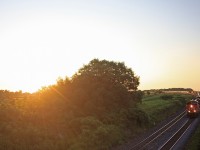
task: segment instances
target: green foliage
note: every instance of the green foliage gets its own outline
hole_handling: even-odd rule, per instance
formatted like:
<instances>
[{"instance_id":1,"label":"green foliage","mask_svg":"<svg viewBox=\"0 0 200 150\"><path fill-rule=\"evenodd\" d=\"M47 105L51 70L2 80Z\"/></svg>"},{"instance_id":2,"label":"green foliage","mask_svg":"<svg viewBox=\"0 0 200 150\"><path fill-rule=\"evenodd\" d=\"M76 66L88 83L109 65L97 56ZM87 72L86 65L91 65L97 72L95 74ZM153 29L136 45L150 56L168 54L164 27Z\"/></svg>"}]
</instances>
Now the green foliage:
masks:
<instances>
[{"instance_id":1,"label":"green foliage","mask_svg":"<svg viewBox=\"0 0 200 150\"><path fill-rule=\"evenodd\" d=\"M181 96L183 95L176 95L178 96L174 96L174 100L176 100L180 102L181 106L184 106L188 100L192 98L192 96L190 95Z\"/></svg>"},{"instance_id":2,"label":"green foliage","mask_svg":"<svg viewBox=\"0 0 200 150\"><path fill-rule=\"evenodd\" d=\"M84 115L95 115L99 118L103 117L109 112L115 111L119 109L128 107L131 101L141 99L142 95L137 93L136 89L139 84L139 78L134 75L133 71L125 66L124 63L119 63L107 61L106 60L100 61L97 59L93 59L90 63L79 70L72 78L72 82L70 88L72 94L68 98L72 100L71 102L74 107L78 107L80 112Z\"/></svg>"},{"instance_id":3,"label":"green foliage","mask_svg":"<svg viewBox=\"0 0 200 150\"><path fill-rule=\"evenodd\" d=\"M147 91L147 95L150 95L150 91Z\"/></svg>"},{"instance_id":4,"label":"green foliage","mask_svg":"<svg viewBox=\"0 0 200 150\"><path fill-rule=\"evenodd\" d=\"M130 113L129 115L129 119L135 122L137 126L144 127L149 124L149 118L148 114L141 109L137 108L131 108L133 109L129 109Z\"/></svg>"},{"instance_id":5,"label":"green foliage","mask_svg":"<svg viewBox=\"0 0 200 150\"><path fill-rule=\"evenodd\" d=\"M129 68L126 67L124 63L104 60L101 61L97 59L93 59L95 60L90 61L90 63L82 68L74 75L72 80L75 81L81 79L86 79L90 78L91 79L90 81L94 80L98 80L101 82L108 82L114 84L118 84L122 85L128 90L133 90L133 91L137 90L138 84L139 86L139 77L135 76L134 72Z\"/></svg>"},{"instance_id":6,"label":"green foliage","mask_svg":"<svg viewBox=\"0 0 200 150\"><path fill-rule=\"evenodd\" d=\"M139 84L139 79L130 68L127 68L124 63L94 59L88 65L84 65L70 80L67 76L65 79L60 78L57 80L57 84L42 88L42 89L35 93L31 94L19 92L0 91L0 149L12 150L14 149L27 150L67 150L105 150L109 149L114 145L122 143L135 132L135 128L139 125L144 126L148 121L148 117L142 110L136 109L136 104L140 102L143 95L143 91L136 91Z\"/></svg>"},{"instance_id":7,"label":"green foliage","mask_svg":"<svg viewBox=\"0 0 200 150\"><path fill-rule=\"evenodd\" d=\"M163 95L160 97L164 100L168 100L173 99L173 95Z\"/></svg>"},{"instance_id":8,"label":"green foliage","mask_svg":"<svg viewBox=\"0 0 200 150\"><path fill-rule=\"evenodd\" d=\"M164 100L161 98L167 94L155 94L157 95L153 95L145 96L142 100L142 104L138 104L138 107L143 110L146 114L148 114L149 119L150 123L150 124L154 125L155 123L159 122L164 119L168 116L175 112L179 109L185 106L187 100L191 98L193 96L186 94L170 94L170 100ZM168 111L169 110L171 111Z\"/></svg>"},{"instance_id":9,"label":"green foliage","mask_svg":"<svg viewBox=\"0 0 200 150\"><path fill-rule=\"evenodd\" d=\"M200 126L198 127L197 128L195 132L192 136L188 141L186 147L185 145L185 150L199 150L200 148Z\"/></svg>"},{"instance_id":10,"label":"green foliage","mask_svg":"<svg viewBox=\"0 0 200 150\"><path fill-rule=\"evenodd\" d=\"M106 150L110 149L113 145L118 144L119 144L120 141L123 140L122 135L122 131L117 126L113 125L102 125L96 128L84 128L78 139L77 138L75 142L74 140L74 144L71 145L70 150L77 150L81 149L94 150Z\"/></svg>"}]
</instances>

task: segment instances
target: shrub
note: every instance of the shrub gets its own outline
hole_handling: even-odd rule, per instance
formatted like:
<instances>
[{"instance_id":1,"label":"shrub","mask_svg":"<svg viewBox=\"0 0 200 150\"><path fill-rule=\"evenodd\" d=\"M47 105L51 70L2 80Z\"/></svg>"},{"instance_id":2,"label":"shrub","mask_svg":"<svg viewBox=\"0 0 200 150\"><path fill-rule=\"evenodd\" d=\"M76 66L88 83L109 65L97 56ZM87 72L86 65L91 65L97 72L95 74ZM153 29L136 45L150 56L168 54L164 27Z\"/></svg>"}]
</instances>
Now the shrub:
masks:
<instances>
[{"instance_id":1,"label":"shrub","mask_svg":"<svg viewBox=\"0 0 200 150\"><path fill-rule=\"evenodd\" d=\"M163 95L162 94L161 99L166 100L173 99L173 96L171 95Z\"/></svg>"},{"instance_id":2,"label":"shrub","mask_svg":"<svg viewBox=\"0 0 200 150\"><path fill-rule=\"evenodd\" d=\"M78 139L76 139L70 148L70 150L109 150L113 145L118 144L123 140L123 138L122 131L117 126L113 125L106 125L104 124L95 129L86 129L86 128L82 130L82 134L80 135Z\"/></svg>"}]
</instances>

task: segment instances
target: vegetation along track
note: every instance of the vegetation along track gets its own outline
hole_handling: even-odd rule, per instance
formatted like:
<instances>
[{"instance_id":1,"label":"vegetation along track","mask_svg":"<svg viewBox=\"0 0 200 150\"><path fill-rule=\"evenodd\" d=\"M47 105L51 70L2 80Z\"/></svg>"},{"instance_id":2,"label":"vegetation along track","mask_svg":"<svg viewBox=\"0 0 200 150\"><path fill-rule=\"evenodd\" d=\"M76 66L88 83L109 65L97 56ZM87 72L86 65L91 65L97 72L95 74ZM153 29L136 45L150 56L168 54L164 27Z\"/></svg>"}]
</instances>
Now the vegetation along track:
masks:
<instances>
[{"instance_id":1,"label":"vegetation along track","mask_svg":"<svg viewBox=\"0 0 200 150\"><path fill-rule=\"evenodd\" d=\"M128 149L131 150L140 150L149 149L149 147L152 147L152 143L155 143L156 140L166 132L168 132L168 130L177 124L181 119L185 117L185 111L182 112L169 122L153 133L149 136L144 139L135 145L132 146Z\"/></svg>"}]
</instances>

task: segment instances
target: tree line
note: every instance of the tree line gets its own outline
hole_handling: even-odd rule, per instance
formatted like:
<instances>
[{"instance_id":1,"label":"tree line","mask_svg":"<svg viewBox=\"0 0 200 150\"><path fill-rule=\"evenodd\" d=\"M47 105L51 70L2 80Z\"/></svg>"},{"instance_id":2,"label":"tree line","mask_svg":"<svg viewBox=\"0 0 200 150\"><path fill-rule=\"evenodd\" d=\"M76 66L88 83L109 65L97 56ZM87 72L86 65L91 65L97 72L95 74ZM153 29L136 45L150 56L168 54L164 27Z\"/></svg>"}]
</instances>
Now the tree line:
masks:
<instances>
[{"instance_id":1,"label":"tree line","mask_svg":"<svg viewBox=\"0 0 200 150\"><path fill-rule=\"evenodd\" d=\"M139 82L139 77L129 68L122 62L117 62L97 59L93 59L86 65L81 68L70 78L59 78L56 84L44 87L35 93L26 95L24 99L1 100L0 103L0 121L5 123L0 125L1 134L0 137L0 149L6 148L9 149L32 149L36 150L57 149L62 150L66 149L73 150L96 150L110 149L114 145L121 143L135 134L137 126L146 127L148 120L148 116L136 106L140 102L144 92L138 90ZM14 94L23 95L23 93L19 92Z\"/></svg>"}]
</instances>

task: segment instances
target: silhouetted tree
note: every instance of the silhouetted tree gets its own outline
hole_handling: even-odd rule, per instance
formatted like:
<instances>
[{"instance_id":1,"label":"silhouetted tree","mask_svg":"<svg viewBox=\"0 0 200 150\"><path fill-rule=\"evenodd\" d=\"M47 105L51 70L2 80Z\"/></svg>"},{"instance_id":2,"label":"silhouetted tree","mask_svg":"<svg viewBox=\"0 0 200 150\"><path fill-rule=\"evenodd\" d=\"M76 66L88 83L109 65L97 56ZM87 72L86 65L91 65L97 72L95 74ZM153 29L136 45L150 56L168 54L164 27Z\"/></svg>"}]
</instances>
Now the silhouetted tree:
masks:
<instances>
[{"instance_id":1,"label":"silhouetted tree","mask_svg":"<svg viewBox=\"0 0 200 150\"><path fill-rule=\"evenodd\" d=\"M150 91L147 91L147 95L150 95Z\"/></svg>"},{"instance_id":2,"label":"silhouetted tree","mask_svg":"<svg viewBox=\"0 0 200 150\"><path fill-rule=\"evenodd\" d=\"M93 59L89 64L84 66L74 75L72 79L75 80L78 78L87 76L87 77L89 76L96 79L98 78L100 80L107 80L111 82L112 83L118 83L122 85L128 89L126 90L136 91L139 84L139 77L135 76L134 72L129 68L126 67L124 63L120 62L116 62L104 60L101 61L97 59Z\"/></svg>"},{"instance_id":3,"label":"silhouetted tree","mask_svg":"<svg viewBox=\"0 0 200 150\"><path fill-rule=\"evenodd\" d=\"M88 115L89 114L95 114L101 117L105 113L109 111L116 110L120 108L127 107L130 101L135 99L133 97L136 91L139 84L139 77L135 76L134 72L129 68L125 67L124 63L102 60L94 59L88 65L84 65L72 78L72 83L71 92L73 93L70 98L77 107L81 110ZM141 96L137 95L139 98Z\"/></svg>"}]
</instances>

